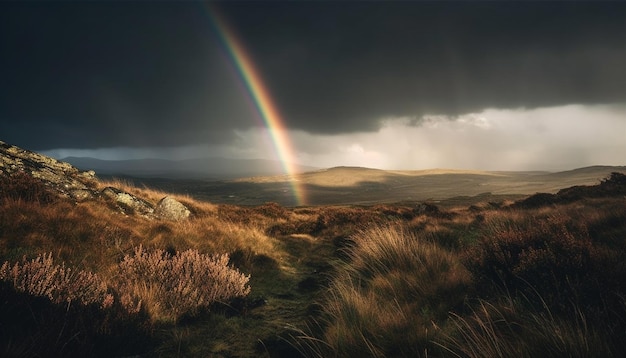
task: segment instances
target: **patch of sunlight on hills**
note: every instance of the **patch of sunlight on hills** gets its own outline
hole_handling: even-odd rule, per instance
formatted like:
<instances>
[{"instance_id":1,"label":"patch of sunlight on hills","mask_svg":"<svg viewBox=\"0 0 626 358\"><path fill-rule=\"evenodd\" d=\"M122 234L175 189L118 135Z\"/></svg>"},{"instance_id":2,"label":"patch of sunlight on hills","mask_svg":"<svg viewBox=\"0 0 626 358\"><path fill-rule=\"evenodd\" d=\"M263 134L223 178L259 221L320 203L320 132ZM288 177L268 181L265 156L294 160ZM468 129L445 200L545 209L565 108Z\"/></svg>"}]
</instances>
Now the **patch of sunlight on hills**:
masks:
<instances>
[{"instance_id":1,"label":"patch of sunlight on hills","mask_svg":"<svg viewBox=\"0 0 626 358\"><path fill-rule=\"evenodd\" d=\"M241 178L233 181L237 182L260 183L272 183L287 182L294 179L302 183L307 184L328 187L349 187L357 185L360 183L382 183L414 177L433 175L443 175L447 174L466 175L501 176L506 175L499 172L493 172L474 170L444 169L410 170L385 170L361 167L355 167L341 166L309 172L291 176L283 175L261 177Z\"/></svg>"}]
</instances>

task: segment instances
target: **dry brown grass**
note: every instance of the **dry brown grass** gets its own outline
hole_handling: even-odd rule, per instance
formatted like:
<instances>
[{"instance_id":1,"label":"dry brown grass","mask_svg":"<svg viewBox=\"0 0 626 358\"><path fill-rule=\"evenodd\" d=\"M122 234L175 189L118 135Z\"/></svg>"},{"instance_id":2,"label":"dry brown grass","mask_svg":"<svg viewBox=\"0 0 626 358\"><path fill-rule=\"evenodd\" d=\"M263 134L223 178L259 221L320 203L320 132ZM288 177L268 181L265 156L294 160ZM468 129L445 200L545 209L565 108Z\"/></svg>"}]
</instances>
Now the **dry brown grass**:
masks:
<instances>
[{"instance_id":1,"label":"dry brown grass","mask_svg":"<svg viewBox=\"0 0 626 358\"><path fill-rule=\"evenodd\" d=\"M59 200L53 205L43 205L37 202L29 202L18 200L5 200L0 203L0 235L3 239L0 243L0 252L4 258L16 259L25 254L35 254L45 252L54 252L55 256L72 264L90 263L90 252L98 252L96 263L106 259L110 250L102 250L103 247L107 248L117 242L122 245L121 239L137 235L133 218L118 217L109 211L96 205L86 204L76 205L66 200ZM92 272L95 267L88 265Z\"/></svg>"},{"instance_id":2,"label":"dry brown grass","mask_svg":"<svg viewBox=\"0 0 626 358\"><path fill-rule=\"evenodd\" d=\"M462 265L456 256L433 243L409 233L406 229L396 226L377 226L361 231L353 236L354 246L348 250L349 262L338 270L330 285L329 297L324 304L326 326L321 350L330 347L330 354L341 356L414 356L426 355L433 347L432 340L437 333L437 326L443 325L449 311L461 305L471 282L469 273Z\"/></svg>"},{"instance_id":3,"label":"dry brown grass","mask_svg":"<svg viewBox=\"0 0 626 358\"><path fill-rule=\"evenodd\" d=\"M600 357L620 356L624 348L623 333L626 326L626 303L623 284L626 279L626 240L626 207L621 199L580 199L573 203L520 210L494 210L481 213L485 219L479 225L479 238L462 253L477 282L481 294L476 300L468 301L468 310L451 312L451 321L456 327L444 335L447 339L437 342L451 354L460 357L506 357L512 355L522 357L551 356Z\"/></svg>"},{"instance_id":4,"label":"dry brown grass","mask_svg":"<svg viewBox=\"0 0 626 358\"><path fill-rule=\"evenodd\" d=\"M101 190L107 187L112 187L117 188L123 191L142 198L147 201L153 203L157 202L164 197L170 195L162 191L146 187L138 187L132 183L128 181L121 179L117 178L107 181L102 181L98 182L98 189Z\"/></svg>"},{"instance_id":5,"label":"dry brown grass","mask_svg":"<svg viewBox=\"0 0 626 358\"><path fill-rule=\"evenodd\" d=\"M581 197L573 201L530 208L514 208L502 203L479 203L469 207L441 209L431 204L285 208L271 202L255 207L209 204L183 196L174 196L193 211L190 220L175 222L122 214L105 199L79 203L41 194L41 188L15 184L19 191L0 193L0 258L11 262L10 268L25 255L29 260L48 252L74 270L95 273L105 282L120 280L120 263L143 260L163 269L159 273L140 270L123 289L111 283L111 290L130 292L127 302L142 303L143 313L149 313L148 321L175 323L185 333L186 354L208 356L215 354L248 356L265 353L249 347L259 345L259 330L263 331L262 346L273 352L267 340L288 324L301 324L309 313L320 325L301 340L301 349L311 356L473 356L518 354L522 356L543 355L615 356L624 349L623 335L626 324L626 240L626 208L622 197L585 197L583 188L574 192ZM192 296L194 302L214 302L215 298L198 298L195 283L187 285L173 279L154 282L139 277L162 277L168 272L180 272L173 262L191 252L205 258L228 253L212 264L246 277L235 269L252 274L251 289L266 306L253 310L245 299L234 310L250 316L233 318L212 314L208 315L217 326L186 326L179 317L206 309L184 300ZM118 182L108 183L156 204L166 193ZM116 299L120 315L122 322L131 318ZM5 281L0 289L19 297L25 294L8 289ZM164 351L182 352L171 347ZM177 292L196 292L177 296Z\"/></svg>"},{"instance_id":6,"label":"dry brown grass","mask_svg":"<svg viewBox=\"0 0 626 358\"><path fill-rule=\"evenodd\" d=\"M26 200L20 197L7 196L0 201L0 256L9 259L16 259L26 254L34 254L53 251L56 257L73 264L84 265L93 270L101 270L112 265L139 244L143 244L147 247L161 248L176 251L183 251L191 248L210 253L232 252L239 249L251 250L257 254L275 255L274 241L264 233L265 227L281 218L263 216L269 211L249 210L251 215L244 211L218 207L212 204L196 201L186 196L173 196L192 210L193 216L189 220L178 222L155 220L133 215L124 215L107 205L104 199L81 203L74 203L56 196L53 201ZM119 185L124 190L134 195L141 195L155 204L167 194L146 188L138 188L122 182L107 182L101 186Z\"/></svg>"},{"instance_id":7,"label":"dry brown grass","mask_svg":"<svg viewBox=\"0 0 626 358\"><path fill-rule=\"evenodd\" d=\"M296 345L309 356L392 356L523 357L546 356L618 356L624 346L622 337L626 323L626 303L623 284L626 280L626 208L622 198L585 198L570 203L522 210L486 203L477 207L450 209L451 215L412 215L403 207L378 206L374 209L388 217L398 218L406 222L405 226L380 226L360 231L351 236L347 248L347 262L337 268L322 306L324 320L308 333L297 331ZM349 212L325 217L349 217ZM461 261L470 266L472 274L465 270Z\"/></svg>"},{"instance_id":8,"label":"dry brown grass","mask_svg":"<svg viewBox=\"0 0 626 358\"><path fill-rule=\"evenodd\" d=\"M497 357L536 357L541 356L596 357L608 357L612 356L604 337L587 324L585 316L579 310L573 320L564 320L553 316L547 307L538 310L526 308L510 298L504 302L493 303L480 299L467 318L455 313L451 313L451 320L456 327L455 336L447 336L439 344L452 355L458 357L486 358Z\"/></svg>"}]
</instances>

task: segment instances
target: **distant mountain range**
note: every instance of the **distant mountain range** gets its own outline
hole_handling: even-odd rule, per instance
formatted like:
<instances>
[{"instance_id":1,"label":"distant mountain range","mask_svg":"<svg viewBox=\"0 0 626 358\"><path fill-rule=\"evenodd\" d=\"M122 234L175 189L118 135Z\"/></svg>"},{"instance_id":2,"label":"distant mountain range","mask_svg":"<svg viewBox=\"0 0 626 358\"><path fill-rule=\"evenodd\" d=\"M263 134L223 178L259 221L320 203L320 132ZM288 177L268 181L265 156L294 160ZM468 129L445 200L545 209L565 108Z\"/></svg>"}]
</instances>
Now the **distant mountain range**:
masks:
<instances>
[{"instance_id":1,"label":"distant mountain range","mask_svg":"<svg viewBox=\"0 0 626 358\"><path fill-rule=\"evenodd\" d=\"M217 157L181 160L148 159L126 160L104 160L88 157L68 157L59 159L85 171L94 170L98 175L113 176L127 176L145 178L192 179L220 180L260 176L271 176L284 174L284 169L279 161L256 159L229 159ZM296 166L297 172L306 172L320 169L315 167L301 166Z\"/></svg>"}]
</instances>

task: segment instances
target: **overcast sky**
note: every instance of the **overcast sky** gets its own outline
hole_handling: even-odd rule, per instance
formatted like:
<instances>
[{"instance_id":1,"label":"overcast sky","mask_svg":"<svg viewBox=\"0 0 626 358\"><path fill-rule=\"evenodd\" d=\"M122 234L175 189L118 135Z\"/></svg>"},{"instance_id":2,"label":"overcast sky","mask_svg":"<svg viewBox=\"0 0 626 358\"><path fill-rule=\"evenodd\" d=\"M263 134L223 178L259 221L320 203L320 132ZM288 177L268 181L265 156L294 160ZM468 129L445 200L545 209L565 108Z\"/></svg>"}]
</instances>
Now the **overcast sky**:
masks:
<instances>
[{"instance_id":1,"label":"overcast sky","mask_svg":"<svg viewBox=\"0 0 626 358\"><path fill-rule=\"evenodd\" d=\"M250 54L286 124L299 164L318 166L355 165L389 169L439 168L520 170L535 169L560 170L596 164L626 165L626 2L255 2L214 3ZM181 158L216 156L238 158L277 158L276 152L233 62L217 34L207 4L196 2L4 2L0 3L0 141L62 157L68 155L87 155L111 160L147 157Z\"/></svg>"}]
</instances>

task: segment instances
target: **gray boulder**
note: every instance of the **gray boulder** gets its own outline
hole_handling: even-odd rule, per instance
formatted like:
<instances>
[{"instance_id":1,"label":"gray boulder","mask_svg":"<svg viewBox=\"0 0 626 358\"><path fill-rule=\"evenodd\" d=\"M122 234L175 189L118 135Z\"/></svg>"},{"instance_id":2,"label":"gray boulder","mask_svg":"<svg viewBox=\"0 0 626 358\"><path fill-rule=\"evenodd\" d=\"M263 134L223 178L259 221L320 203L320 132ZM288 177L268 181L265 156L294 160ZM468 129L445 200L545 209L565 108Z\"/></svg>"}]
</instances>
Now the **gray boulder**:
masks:
<instances>
[{"instance_id":1,"label":"gray boulder","mask_svg":"<svg viewBox=\"0 0 626 358\"><path fill-rule=\"evenodd\" d=\"M107 187L102 190L102 195L106 197L115 201L118 206L124 213L129 214L135 213L143 215L148 215L154 213L154 209L152 205L148 202L144 200L126 192L114 187Z\"/></svg>"},{"instance_id":2,"label":"gray boulder","mask_svg":"<svg viewBox=\"0 0 626 358\"><path fill-rule=\"evenodd\" d=\"M187 219L190 215L190 211L183 204L172 198L167 196L160 200L155 209L154 213L157 217L168 220L179 221Z\"/></svg>"},{"instance_id":3,"label":"gray boulder","mask_svg":"<svg viewBox=\"0 0 626 358\"><path fill-rule=\"evenodd\" d=\"M82 202L87 201L93 199L96 195L96 194L94 190L86 189L71 189L68 193L70 197L76 201L77 202Z\"/></svg>"}]
</instances>

